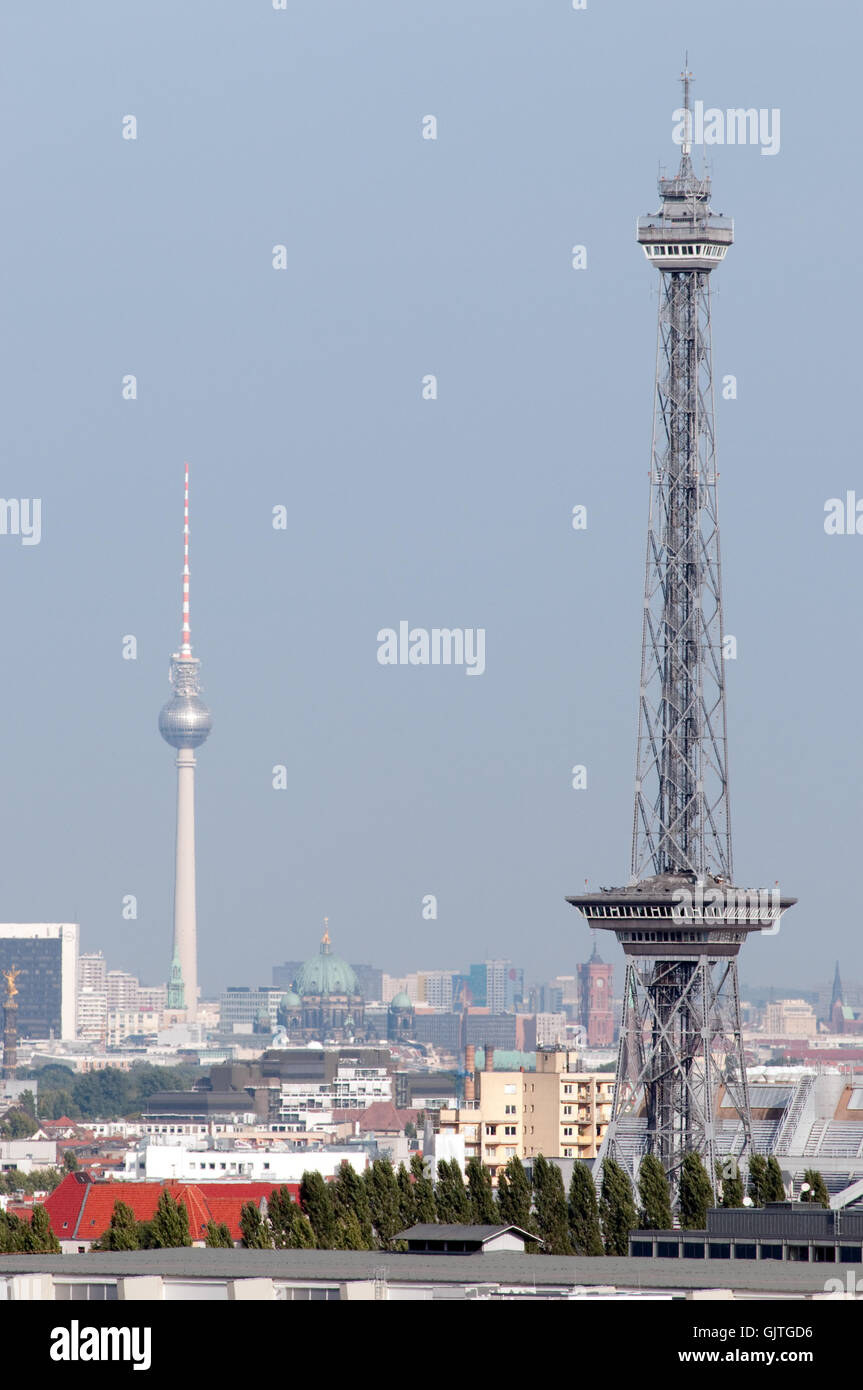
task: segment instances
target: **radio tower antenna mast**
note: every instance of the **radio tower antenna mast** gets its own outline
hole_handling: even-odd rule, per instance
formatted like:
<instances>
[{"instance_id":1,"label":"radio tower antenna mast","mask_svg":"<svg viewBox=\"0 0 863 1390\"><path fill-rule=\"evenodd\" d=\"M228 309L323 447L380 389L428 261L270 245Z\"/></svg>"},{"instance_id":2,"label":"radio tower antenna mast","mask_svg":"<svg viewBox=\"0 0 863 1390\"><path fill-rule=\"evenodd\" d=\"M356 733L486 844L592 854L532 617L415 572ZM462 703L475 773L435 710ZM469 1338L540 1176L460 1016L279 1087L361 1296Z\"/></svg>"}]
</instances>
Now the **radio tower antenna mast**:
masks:
<instances>
[{"instance_id":1,"label":"radio tower antenna mast","mask_svg":"<svg viewBox=\"0 0 863 1390\"><path fill-rule=\"evenodd\" d=\"M170 680L174 693L159 714L159 731L167 743L177 750L178 783L174 910L173 956L167 1002L168 1009L184 1009L187 1020L194 1020L197 1007L197 949L194 785L196 761L193 751L207 739L212 727L212 716L200 696L199 660L192 653L190 622L189 510L189 463L185 467L184 500L184 548L182 618L179 650L171 657Z\"/></svg>"},{"instance_id":2,"label":"radio tower antenna mast","mask_svg":"<svg viewBox=\"0 0 863 1390\"><path fill-rule=\"evenodd\" d=\"M683 96L681 155L677 175L659 178L660 210L637 221L637 239L660 276L660 289L631 868L629 885L568 898L593 927L615 931L627 959L615 1095L602 1152L635 1172L644 1152L660 1157L676 1195L683 1158L689 1150L700 1154L715 1186L715 1160L722 1154L747 1155L753 1145L740 1016L736 955L749 932L778 930L778 918L793 902L777 890L734 888L728 774L723 628L711 336L710 277L733 243L733 222L710 209L710 178L697 178L692 162L691 72L682 72Z\"/></svg>"}]
</instances>

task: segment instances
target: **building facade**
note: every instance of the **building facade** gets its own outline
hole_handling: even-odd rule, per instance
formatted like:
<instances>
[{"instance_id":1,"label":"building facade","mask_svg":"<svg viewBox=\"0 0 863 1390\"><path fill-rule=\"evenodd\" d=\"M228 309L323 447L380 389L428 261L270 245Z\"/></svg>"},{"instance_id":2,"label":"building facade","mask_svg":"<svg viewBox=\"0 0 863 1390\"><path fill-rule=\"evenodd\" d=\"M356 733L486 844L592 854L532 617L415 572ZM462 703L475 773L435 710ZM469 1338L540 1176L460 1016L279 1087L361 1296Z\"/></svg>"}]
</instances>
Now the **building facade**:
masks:
<instances>
[{"instance_id":1,"label":"building facade","mask_svg":"<svg viewBox=\"0 0 863 1390\"><path fill-rule=\"evenodd\" d=\"M0 923L0 972L18 968L17 1029L19 1038L51 1038L74 1040L76 1031L76 999L79 945L79 925L72 923Z\"/></svg>"}]
</instances>

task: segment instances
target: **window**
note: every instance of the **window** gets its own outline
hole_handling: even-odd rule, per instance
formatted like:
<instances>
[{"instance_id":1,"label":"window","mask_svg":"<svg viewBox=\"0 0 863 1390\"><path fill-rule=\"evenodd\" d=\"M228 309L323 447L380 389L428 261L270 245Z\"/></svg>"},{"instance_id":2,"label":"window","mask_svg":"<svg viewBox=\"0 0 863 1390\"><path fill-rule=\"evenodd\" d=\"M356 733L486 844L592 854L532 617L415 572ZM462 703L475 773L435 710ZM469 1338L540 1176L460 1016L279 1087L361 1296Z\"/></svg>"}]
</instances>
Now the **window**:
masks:
<instances>
[{"instance_id":1,"label":"window","mask_svg":"<svg viewBox=\"0 0 863 1390\"><path fill-rule=\"evenodd\" d=\"M565 1084L563 1087L564 1094L572 1094L573 1088L571 1084Z\"/></svg>"},{"instance_id":2,"label":"window","mask_svg":"<svg viewBox=\"0 0 863 1390\"><path fill-rule=\"evenodd\" d=\"M504 1094L515 1094L517 1089L516 1084L506 1084L504 1087Z\"/></svg>"},{"instance_id":3,"label":"window","mask_svg":"<svg viewBox=\"0 0 863 1390\"><path fill-rule=\"evenodd\" d=\"M731 1247L730 1243L718 1242L711 1242L709 1245L709 1257L712 1259L730 1259L731 1255Z\"/></svg>"},{"instance_id":4,"label":"window","mask_svg":"<svg viewBox=\"0 0 863 1390\"><path fill-rule=\"evenodd\" d=\"M563 1155L565 1157L573 1157L573 1150L570 1148L564 1148Z\"/></svg>"},{"instance_id":5,"label":"window","mask_svg":"<svg viewBox=\"0 0 863 1390\"><path fill-rule=\"evenodd\" d=\"M683 1247L683 1259L689 1258L704 1259L704 1246L703 1242L693 1243L695 1242L684 1242Z\"/></svg>"},{"instance_id":6,"label":"window","mask_svg":"<svg viewBox=\"0 0 863 1390\"><path fill-rule=\"evenodd\" d=\"M497 1127L496 1125L486 1125L486 1135L496 1135Z\"/></svg>"},{"instance_id":7,"label":"window","mask_svg":"<svg viewBox=\"0 0 863 1390\"><path fill-rule=\"evenodd\" d=\"M505 1105L505 1114L516 1114L516 1105Z\"/></svg>"},{"instance_id":8,"label":"window","mask_svg":"<svg viewBox=\"0 0 863 1390\"><path fill-rule=\"evenodd\" d=\"M568 1126L563 1128L563 1134L567 1137L572 1136L573 1132L572 1126Z\"/></svg>"},{"instance_id":9,"label":"window","mask_svg":"<svg viewBox=\"0 0 863 1390\"><path fill-rule=\"evenodd\" d=\"M783 1252L781 1244L761 1244L760 1251L760 1258L763 1260L767 1259L774 1260L783 1260Z\"/></svg>"},{"instance_id":10,"label":"window","mask_svg":"<svg viewBox=\"0 0 863 1390\"><path fill-rule=\"evenodd\" d=\"M631 1241L631 1255L634 1257L652 1257L653 1250L651 1241Z\"/></svg>"},{"instance_id":11,"label":"window","mask_svg":"<svg viewBox=\"0 0 863 1390\"><path fill-rule=\"evenodd\" d=\"M863 1251L860 1246L839 1246L839 1260L843 1263L861 1263L861 1255Z\"/></svg>"},{"instance_id":12,"label":"window","mask_svg":"<svg viewBox=\"0 0 863 1390\"><path fill-rule=\"evenodd\" d=\"M661 1258L678 1258L679 1254L679 1243L676 1241L657 1241L657 1255Z\"/></svg>"},{"instance_id":13,"label":"window","mask_svg":"<svg viewBox=\"0 0 863 1390\"><path fill-rule=\"evenodd\" d=\"M504 1127L504 1134L508 1136L515 1136L517 1132L516 1126L512 1125L508 1125Z\"/></svg>"},{"instance_id":14,"label":"window","mask_svg":"<svg viewBox=\"0 0 863 1390\"><path fill-rule=\"evenodd\" d=\"M564 1105L563 1110L564 1115L572 1115L572 1105Z\"/></svg>"}]
</instances>

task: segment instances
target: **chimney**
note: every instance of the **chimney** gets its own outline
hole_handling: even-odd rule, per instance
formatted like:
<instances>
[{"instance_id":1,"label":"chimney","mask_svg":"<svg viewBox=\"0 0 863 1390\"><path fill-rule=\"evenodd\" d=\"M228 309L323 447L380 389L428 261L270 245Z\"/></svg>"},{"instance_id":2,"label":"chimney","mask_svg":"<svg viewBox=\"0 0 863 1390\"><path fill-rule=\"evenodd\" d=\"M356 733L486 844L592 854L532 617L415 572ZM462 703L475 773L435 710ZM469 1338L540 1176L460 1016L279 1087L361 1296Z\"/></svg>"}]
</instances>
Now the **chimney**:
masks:
<instances>
[{"instance_id":1,"label":"chimney","mask_svg":"<svg viewBox=\"0 0 863 1390\"><path fill-rule=\"evenodd\" d=\"M466 1103L475 1101L475 1044L467 1044L465 1048L465 1072L464 1099Z\"/></svg>"},{"instance_id":2,"label":"chimney","mask_svg":"<svg viewBox=\"0 0 863 1390\"><path fill-rule=\"evenodd\" d=\"M494 1048L487 1042L484 1049L484 1065L483 1070L491 1073L494 1069Z\"/></svg>"}]
</instances>

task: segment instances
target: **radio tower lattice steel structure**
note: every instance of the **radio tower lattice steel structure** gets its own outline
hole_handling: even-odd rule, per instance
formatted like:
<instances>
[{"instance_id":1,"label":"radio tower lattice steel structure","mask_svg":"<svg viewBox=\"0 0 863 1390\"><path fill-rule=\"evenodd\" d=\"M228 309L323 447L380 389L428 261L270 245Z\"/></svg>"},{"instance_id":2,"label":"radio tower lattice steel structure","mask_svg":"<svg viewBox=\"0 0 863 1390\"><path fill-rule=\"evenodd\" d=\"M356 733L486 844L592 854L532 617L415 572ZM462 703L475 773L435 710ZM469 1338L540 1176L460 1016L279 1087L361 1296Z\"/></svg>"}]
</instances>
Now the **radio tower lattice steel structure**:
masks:
<instances>
[{"instance_id":1,"label":"radio tower lattice steel structure","mask_svg":"<svg viewBox=\"0 0 863 1390\"><path fill-rule=\"evenodd\" d=\"M194 798L195 749L205 741L212 729L212 716L200 696L200 662L192 653L190 624L189 509L189 467L186 463L184 493L184 551L181 647L171 658L170 679L174 693L159 714L159 731L166 742L177 750L178 787L175 862L173 957L167 1003L169 1008L185 1008L187 1019L194 1019L197 1006L197 947Z\"/></svg>"},{"instance_id":2,"label":"radio tower lattice steel structure","mask_svg":"<svg viewBox=\"0 0 863 1390\"><path fill-rule=\"evenodd\" d=\"M603 1152L633 1168L646 1150L659 1156L676 1190L685 1152L700 1153L715 1184L715 1160L720 1153L746 1154L751 1149L751 1124L741 1032L736 957L748 931L775 930L779 915L796 900L780 898L779 891L734 889L729 801L720 555L711 345L710 275L733 242L733 223L710 209L710 179L696 176L691 157L690 72L682 73L685 121L678 174L659 179L660 211L638 221L637 240L661 275L645 588L631 879L628 886L567 899L595 926L615 931L627 958L615 1098ZM719 1107L736 1123L719 1125Z\"/></svg>"}]
</instances>

